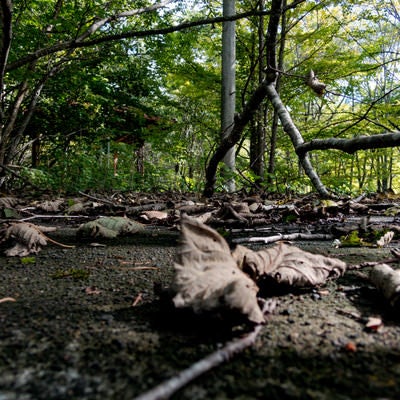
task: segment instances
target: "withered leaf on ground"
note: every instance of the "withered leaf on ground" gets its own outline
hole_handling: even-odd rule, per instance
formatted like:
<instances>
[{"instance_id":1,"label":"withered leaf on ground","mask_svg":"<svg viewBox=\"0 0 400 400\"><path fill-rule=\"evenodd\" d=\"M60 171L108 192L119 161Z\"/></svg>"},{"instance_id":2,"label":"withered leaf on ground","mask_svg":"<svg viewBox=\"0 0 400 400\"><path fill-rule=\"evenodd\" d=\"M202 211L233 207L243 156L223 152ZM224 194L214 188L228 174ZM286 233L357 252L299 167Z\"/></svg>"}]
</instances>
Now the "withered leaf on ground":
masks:
<instances>
[{"instance_id":1,"label":"withered leaf on ground","mask_svg":"<svg viewBox=\"0 0 400 400\"><path fill-rule=\"evenodd\" d=\"M181 223L182 241L175 267L175 276L173 284L173 289L176 294L173 300L176 307L186 307L191 308L196 312L227 310L233 310L244 316L250 321L256 323L264 323L264 317L257 300L258 289L255 283L244 273L238 268L227 243L217 232L204 224L192 218L184 216Z\"/></svg>"},{"instance_id":2,"label":"withered leaf on ground","mask_svg":"<svg viewBox=\"0 0 400 400\"><path fill-rule=\"evenodd\" d=\"M41 249L41 247L47 244L46 238L37 226L29 223L13 223L1 230L1 243L11 239L17 240L13 247L10 248L5 251L6 256L18 256L22 257L33 253L34 254L38 253Z\"/></svg>"},{"instance_id":3,"label":"withered leaf on ground","mask_svg":"<svg viewBox=\"0 0 400 400\"><path fill-rule=\"evenodd\" d=\"M324 283L329 277L337 277L343 275L346 270L346 263L338 259L328 257L318 254L309 253L294 246L287 245L283 243L280 243L271 248L255 251L239 245L232 254L239 267L251 277L256 280L264 276L268 276L274 279L278 283L285 284L296 287L308 287L318 285Z\"/></svg>"},{"instance_id":4,"label":"withered leaf on ground","mask_svg":"<svg viewBox=\"0 0 400 400\"><path fill-rule=\"evenodd\" d=\"M93 221L83 224L78 228L77 235L79 237L95 237L100 238L111 239L119 236L133 234L143 230L144 226L141 224L128 218L122 217L101 217Z\"/></svg>"},{"instance_id":5,"label":"withered leaf on ground","mask_svg":"<svg viewBox=\"0 0 400 400\"><path fill-rule=\"evenodd\" d=\"M38 204L37 207L38 208L44 211L49 212L58 212L61 210L61 206L64 202L64 199L59 199L55 200L46 200Z\"/></svg>"}]
</instances>

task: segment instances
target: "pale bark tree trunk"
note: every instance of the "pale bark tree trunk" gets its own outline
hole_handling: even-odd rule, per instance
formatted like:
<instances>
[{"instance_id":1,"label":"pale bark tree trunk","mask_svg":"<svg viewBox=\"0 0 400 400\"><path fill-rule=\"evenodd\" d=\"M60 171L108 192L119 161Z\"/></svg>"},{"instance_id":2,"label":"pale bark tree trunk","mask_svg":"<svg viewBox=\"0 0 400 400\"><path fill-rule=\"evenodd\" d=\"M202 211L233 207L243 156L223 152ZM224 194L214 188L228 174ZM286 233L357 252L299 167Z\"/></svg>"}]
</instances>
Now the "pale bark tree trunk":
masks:
<instances>
[{"instance_id":1,"label":"pale bark tree trunk","mask_svg":"<svg viewBox=\"0 0 400 400\"><path fill-rule=\"evenodd\" d=\"M222 44L222 77L221 110L221 118L222 140L230 135L234 124L235 104L236 100L235 71L236 54L235 21L227 21L223 23ZM226 153L224 157L224 163L230 175L226 183L226 188L229 193L235 191L235 183L233 175L235 170L235 150L233 146ZM235 0L224 0L223 5L223 17L229 17L235 15Z\"/></svg>"},{"instance_id":2,"label":"pale bark tree trunk","mask_svg":"<svg viewBox=\"0 0 400 400\"><path fill-rule=\"evenodd\" d=\"M271 83L266 86L267 95L275 110L278 115L284 130L289 136L295 149L304 143L302 136L293 122L289 113L283 104L274 86L274 83ZM329 198L330 194L321 181L318 175L314 169L307 154L304 154L299 157L301 165L315 188L321 196Z\"/></svg>"},{"instance_id":3,"label":"pale bark tree trunk","mask_svg":"<svg viewBox=\"0 0 400 400\"><path fill-rule=\"evenodd\" d=\"M266 134L265 132L266 128L267 106L261 106L255 116L250 138L250 167L252 171L257 177L255 184L258 189L260 188L264 180L265 162ZM260 85L263 81L266 73L264 72L266 64L265 59L265 20L263 15L260 15L258 22L258 84ZM259 5L260 10L264 10L265 0L260 0Z\"/></svg>"},{"instance_id":4,"label":"pale bark tree trunk","mask_svg":"<svg viewBox=\"0 0 400 400\"><path fill-rule=\"evenodd\" d=\"M272 185L273 177L275 173L276 155L278 132L278 115L276 111L274 111L272 123L271 128L270 145L269 149L268 166L267 170L268 174L268 178L267 181L269 185ZM286 26L286 17L285 12L282 16L281 29L281 36L278 57L278 69L281 70L283 69L284 57L285 44ZM275 88L278 93L280 92L280 76L278 76L276 80ZM282 5L286 5L286 0L284 0Z\"/></svg>"}]
</instances>

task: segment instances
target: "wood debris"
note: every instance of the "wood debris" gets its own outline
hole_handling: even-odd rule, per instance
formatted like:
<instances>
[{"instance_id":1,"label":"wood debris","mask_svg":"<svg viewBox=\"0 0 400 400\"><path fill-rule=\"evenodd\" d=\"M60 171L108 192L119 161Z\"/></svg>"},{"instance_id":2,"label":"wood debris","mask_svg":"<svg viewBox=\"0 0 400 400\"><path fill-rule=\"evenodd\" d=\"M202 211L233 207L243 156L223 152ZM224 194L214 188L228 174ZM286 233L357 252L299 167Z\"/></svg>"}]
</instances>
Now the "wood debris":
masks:
<instances>
[{"instance_id":1,"label":"wood debris","mask_svg":"<svg viewBox=\"0 0 400 400\"><path fill-rule=\"evenodd\" d=\"M392 306L396 308L400 306L400 270L396 270L392 269L389 265L385 264L378 264L372 268L371 272L369 277L371 281L389 302Z\"/></svg>"}]
</instances>

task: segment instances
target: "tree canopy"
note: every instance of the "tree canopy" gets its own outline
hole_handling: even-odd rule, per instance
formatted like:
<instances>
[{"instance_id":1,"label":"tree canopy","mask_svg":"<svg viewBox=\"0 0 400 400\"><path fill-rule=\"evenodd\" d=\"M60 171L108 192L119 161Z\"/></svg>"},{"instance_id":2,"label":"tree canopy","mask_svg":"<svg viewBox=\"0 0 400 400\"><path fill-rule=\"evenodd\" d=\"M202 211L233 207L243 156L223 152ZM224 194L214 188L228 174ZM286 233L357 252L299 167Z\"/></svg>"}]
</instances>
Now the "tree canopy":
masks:
<instances>
[{"instance_id":1,"label":"tree canopy","mask_svg":"<svg viewBox=\"0 0 400 400\"><path fill-rule=\"evenodd\" d=\"M235 16L223 17L221 2L209 0L186 1L168 0L164 1L88 0L77 2L59 0L7 1L1 3L0 72L0 184L11 190L28 181L43 188L72 191L92 189L167 190L195 190L209 195L224 188L224 180L235 179L238 188L249 190L306 192L314 188L322 194L394 190L398 189L400 96L399 91L399 3L392 0L351 2L335 1L237 0ZM221 140L221 78L222 22L236 20L236 115L231 135ZM236 172L219 174L222 157L235 145Z\"/></svg>"}]
</instances>

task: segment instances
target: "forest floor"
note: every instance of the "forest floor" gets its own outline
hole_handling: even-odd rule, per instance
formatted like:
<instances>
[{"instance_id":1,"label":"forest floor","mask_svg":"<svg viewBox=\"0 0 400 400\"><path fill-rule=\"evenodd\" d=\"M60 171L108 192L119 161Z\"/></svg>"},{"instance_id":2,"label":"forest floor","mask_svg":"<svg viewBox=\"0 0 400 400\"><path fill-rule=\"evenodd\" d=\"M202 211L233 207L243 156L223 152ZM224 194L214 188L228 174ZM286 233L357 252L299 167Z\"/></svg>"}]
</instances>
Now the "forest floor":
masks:
<instances>
[{"instance_id":1,"label":"forest floor","mask_svg":"<svg viewBox=\"0 0 400 400\"><path fill-rule=\"evenodd\" d=\"M132 399L181 371L244 333L243 327L233 327L205 318L177 312L166 307L154 292L154 284L169 286L173 277L173 264L177 249L179 234L176 228L152 226L137 235L108 240L105 247L92 247L88 241L76 240L76 226L70 223L63 227L58 219L59 230L49 235L59 241L76 245L71 249L63 249L50 244L34 257L24 258L0 256L0 310L0 400L63 399ZM193 381L174 395L174 399L202 400L208 399L400 399L400 318L362 274L369 272L367 268L360 271L351 271L321 287L278 296L276 309L258 336L254 345ZM302 241L294 244L307 251L339 258L351 265L390 258L390 248L333 248L331 241ZM368 329L367 321L374 316L383 321Z\"/></svg>"}]
</instances>

